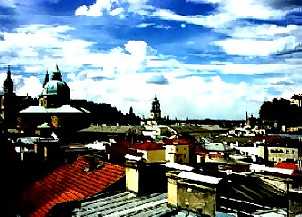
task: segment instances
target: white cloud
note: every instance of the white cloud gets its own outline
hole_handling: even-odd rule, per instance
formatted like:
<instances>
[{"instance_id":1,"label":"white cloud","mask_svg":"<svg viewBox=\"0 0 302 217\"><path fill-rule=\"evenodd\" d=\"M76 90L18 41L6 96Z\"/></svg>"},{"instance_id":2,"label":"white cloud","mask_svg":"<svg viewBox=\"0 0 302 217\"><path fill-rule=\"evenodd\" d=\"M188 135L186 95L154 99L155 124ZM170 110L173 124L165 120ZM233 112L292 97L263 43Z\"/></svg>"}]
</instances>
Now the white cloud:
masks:
<instances>
[{"instance_id":1,"label":"white cloud","mask_svg":"<svg viewBox=\"0 0 302 217\"><path fill-rule=\"evenodd\" d=\"M18 79L22 80L23 85L17 85L20 87L16 89L16 94L19 95L24 95L28 94L30 96L37 96L40 94L41 94L42 89L42 85L40 80L36 77L35 76L32 76L28 77L23 77ZM14 78L15 84L17 79L15 79Z\"/></svg>"},{"instance_id":2,"label":"white cloud","mask_svg":"<svg viewBox=\"0 0 302 217\"><path fill-rule=\"evenodd\" d=\"M75 15L80 16L84 16L82 15L89 16L102 16L104 13L105 12L109 13L115 9L112 8L112 4L116 4L119 2L116 0L97 0L95 4L89 6L83 5L77 8L75 12Z\"/></svg>"},{"instance_id":3,"label":"white cloud","mask_svg":"<svg viewBox=\"0 0 302 217\"><path fill-rule=\"evenodd\" d=\"M111 16L115 16L120 15L124 13L124 9L122 8L117 8L112 10L111 10L110 14Z\"/></svg>"},{"instance_id":4,"label":"white cloud","mask_svg":"<svg viewBox=\"0 0 302 217\"><path fill-rule=\"evenodd\" d=\"M212 42L217 46L221 47L227 54L235 55L250 56L268 56L272 54L282 53L284 51L292 50L296 49L300 45L302 37L302 27L295 25L281 26L271 25L265 24L267 25L241 26L237 26L225 32L231 37L220 41Z\"/></svg>"},{"instance_id":5,"label":"white cloud","mask_svg":"<svg viewBox=\"0 0 302 217\"><path fill-rule=\"evenodd\" d=\"M171 117L186 118L187 116L193 118L228 118L233 119L243 118L247 105L250 112L257 113L258 107L265 97L271 97L265 91L264 86L258 85L251 86L245 83L231 84L222 81L220 77L214 77L208 80L198 77L190 77L182 79L170 78L168 85L158 85L146 83L146 81L150 75L142 74L130 74L119 76L116 80L96 81L90 79L80 80L75 79L69 83L72 90L78 90L72 92L73 97L82 98L86 98L100 101L110 103L116 106L124 112L128 111L131 105L138 114L148 116L154 95L157 95L160 100L163 114ZM260 103L250 103L256 101Z\"/></svg>"},{"instance_id":6,"label":"white cloud","mask_svg":"<svg viewBox=\"0 0 302 217\"><path fill-rule=\"evenodd\" d=\"M248 18L269 19L278 18L285 15L287 12L283 10L274 9L274 8L270 6L269 1L270 0L257 1L259 0L227 0L229 1L221 0L188 0L196 3L200 2L201 3L207 3L218 4L218 9L219 13L229 14L229 15L234 17L235 19L238 18Z\"/></svg>"},{"instance_id":7,"label":"white cloud","mask_svg":"<svg viewBox=\"0 0 302 217\"><path fill-rule=\"evenodd\" d=\"M141 23L137 25L136 24L136 28L144 28L156 25L155 23Z\"/></svg>"},{"instance_id":8,"label":"white cloud","mask_svg":"<svg viewBox=\"0 0 302 217\"><path fill-rule=\"evenodd\" d=\"M110 103L126 113L132 105L138 114L148 115L152 99L156 93L161 101L163 113L173 117L177 116L183 118L187 116L197 118L243 118L247 103L250 112L257 113L259 104L265 99L274 97L264 89L271 86L273 81L263 79L263 81L253 85L244 82L233 84L225 82L218 76L204 78L196 76L186 77L189 73L209 73L214 70L222 74L248 74L286 72L301 78L302 67L298 65L276 64L238 64L213 62L213 64L186 64L175 59L158 53L143 41L131 41L105 52L97 52L93 51L94 42L73 38L68 32L74 30L68 26L42 26L33 25L20 27L14 32L5 32L4 41L0 41L0 58L2 62L8 60L7 64L20 65L24 67L25 72L38 72L44 74L47 67L51 71L57 62L63 73L68 79L72 97ZM28 93L33 96L37 96L41 90L41 82L37 77L13 76L14 80L18 86L17 94L24 95ZM168 82L164 85L151 84L147 82L152 77L164 75ZM284 96L290 93L283 87L278 87ZM40 56L39 50L48 51L47 56ZM148 72L148 68L153 68L154 72ZM90 65L87 69L83 68L86 64ZM80 67L85 69L79 71Z\"/></svg>"},{"instance_id":9,"label":"white cloud","mask_svg":"<svg viewBox=\"0 0 302 217\"><path fill-rule=\"evenodd\" d=\"M190 0L191 2L200 3L208 3L217 4L217 9L213 14L202 16L204 15L186 16L177 14L170 10L164 9L156 9L151 15L166 20L170 20L181 21L189 24L200 25L214 28L223 29L227 29L226 27L233 21L240 19L246 18L261 19L278 19L286 15L289 12L285 10L280 10L270 7L267 1L249 0L227 0L229 1L221 0Z\"/></svg>"},{"instance_id":10,"label":"white cloud","mask_svg":"<svg viewBox=\"0 0 302 217\"><path fill-rule=\"evenodd\" d=\"M12 8L15 8L16 6L16 1L14 0L0 0L0 6Z\"/></svg>"},{"instance_id":11,"label":"white cloud","mask_svg":"<svg viewBox=\"0 0 302 217\"><path fill-rule=\"evenodd\" d=\"M228 39L221 41L216 41L214 44L223 48L224 51L228 54L234 55L251 56L267 56L281 52L285 50L289 50L294 49L297 45L298 43L296 41L294 36L289 36L274 40L267 41L269 40L263 40L241 39Z\"/></svg>"},{"instance_id":12,"label":"white cloud","mask_svg":"<svg viewBox=\"0 0 302 217\"><path fill-rule=\"evenodd\" d=\"M274 25L264 24L262 25L256 25L250 26L252 25L240 26L235 26L232 30L232 31L227 32L228 34L229 35L235 38L256 39L266 39L264 40L270 39L274 39L284 37L284 35L287 36L291 35L297 31L302 31L301 27L296 25L280 26Z\"/></svg>"},{"instance_id":13,"label":"white cloud","mask_svg":"<svg viewBox=\"0 0 302 217\"><path fill-rule=\"evenodd\" d=\"M232 17L227 14L220 14L205 16L199 15L193 16L189 16L179 15L170 10L166 9L156 9L152 14L152 16L162 18L160 19L167 20L171 20L183 22L190 24L205 26L214 27L219 27L223 26L228 22L232 21L234 17Z\"/></svg>"},{"instance_id":14,"label":"white cloud","mask_svg":"<svg viewBox=\"0 0 302 217\"><path fill-rule=\"evenodd\" d=\"M114 16L121 15L125 13L134 13L142 15L146 15L148 10L153 9L153 7L149 5L147 5L147 0L96 0L95 4L89 5L82 5L78 7L75 11L75 15L78 16L102 16L106 14L109 15Z\"/></svg>"}]
</instances>

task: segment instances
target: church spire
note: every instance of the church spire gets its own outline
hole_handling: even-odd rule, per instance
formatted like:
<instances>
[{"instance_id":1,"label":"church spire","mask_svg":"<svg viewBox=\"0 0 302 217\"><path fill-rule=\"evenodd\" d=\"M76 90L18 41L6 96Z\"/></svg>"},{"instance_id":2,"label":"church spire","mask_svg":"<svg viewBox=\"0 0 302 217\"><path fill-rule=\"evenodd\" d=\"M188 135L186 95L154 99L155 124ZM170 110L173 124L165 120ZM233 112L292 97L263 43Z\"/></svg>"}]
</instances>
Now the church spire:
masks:
<instances>
[{"instance_id":1,"label":"church spire","mask_svg":"<svg viewBox=\"0 0 302 217\"><path fill-rule=\"evenodd\" d=\"M47 69L46 72L46 73L43 85L43 89L48 82L49 80L49 74Z\"/></svg>"},{"instance_id":2,"label":"church spire","mask_svg":"<svg viewBox=\"0 0 302 217\"><path fill-rule=\"evenodd\" d=\"M4 93L7 94L12 94L13 92L13 82L11 76L10 65L8 65L7 73L7 77L4 82L3 89L4 87Z\"/></svg>"},{"instance_id":3,"label":"church spire","mask_svg":"<svg viewBox=\"0 0 302 217\"><path fill-rule=\"evenodd\" d=\"M8 69L7 73L8 77L11 77L10 65L8 65Z\"/></svg>"},{"instance_id":4,"label":"church spire","mask_svg":"<svg viewBox=\"0 0 302 217\"><path fill-rule=\"evenodd\" d=\"M59 64L56 64L56 68L57 72L60 72L58 65Z\"/></svg>"},{"instance_id":5,"label":"church spire","mask_svg":"<svg viewBox=\"0 0 302 217\"><path fill-rule=\"evenodd\" d=\"M61 73L57 64L56 65L56 71L53 72L52 76L52 80L55 80L62 81L62 77Z\"/></svg>"}]
</instances>

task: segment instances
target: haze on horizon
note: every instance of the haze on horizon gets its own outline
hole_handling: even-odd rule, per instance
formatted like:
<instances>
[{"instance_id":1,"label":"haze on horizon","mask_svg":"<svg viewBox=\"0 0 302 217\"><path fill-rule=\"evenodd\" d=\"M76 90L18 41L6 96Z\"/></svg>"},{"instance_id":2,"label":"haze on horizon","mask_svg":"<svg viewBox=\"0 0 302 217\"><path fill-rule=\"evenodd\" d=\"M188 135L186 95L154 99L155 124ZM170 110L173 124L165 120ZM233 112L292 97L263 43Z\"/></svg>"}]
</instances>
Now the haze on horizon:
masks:
<instances>
[{"instance_id":1,"label":"haze on horizon","mask_svg":"<svg viewBox=\"0 0 302 217\"><path fill-rule=\"evenodd\" d=\"M51 72L58 64L71 90L71 98L76 99L85 99L111 104L126 113L132 105L136 114L148 116L152 100L155 95L159 98L163 114L171 117L199 119L244 119L246 111L257 116L261 103L276 97L290 98L293 94L302 93L301 83L302 79L301 53L302 49L302 2L297 0L286 1L282 0L167 0L39 0L22 2L15 0L0 0L0 83L5 79L7 64L12 65L13 78L17 95L29 94L34 97L40 94L46 69Z\"/></svg>"}]
</instances>

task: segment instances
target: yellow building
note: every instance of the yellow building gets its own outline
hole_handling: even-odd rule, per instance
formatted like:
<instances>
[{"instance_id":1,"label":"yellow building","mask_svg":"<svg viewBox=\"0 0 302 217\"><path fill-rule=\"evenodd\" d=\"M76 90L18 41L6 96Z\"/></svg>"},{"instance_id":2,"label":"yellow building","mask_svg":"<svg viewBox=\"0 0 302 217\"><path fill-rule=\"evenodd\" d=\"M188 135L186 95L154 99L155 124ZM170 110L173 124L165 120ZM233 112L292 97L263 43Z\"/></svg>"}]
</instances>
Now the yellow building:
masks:
<instances>
[{"instance_id":1,"label":"yellow building","mask_svg":"<svg viewBox=\"0 0 302 217\"><path fill-rule=\"evenodd\" d=\"M168 182L168 203L172 206L178 207L190 210L198 213L204 216L209 216L213 217L216 216L216 188L219 183L221 179L215 177L198 174L191 172L187 172L183 171L179 173L175 172L167 172Z\"/></svg>"},{"instance_id":2,"label":"yellow building","mask_svg":"<svg viewBox=\"0 0 302 217\"><path fill-rule=\"evenodd\" d=\"M162 144L151 142L145 142L143 143L139 143L137 144L132 148L131 149L135 150L137 153L142 155L142 157L145 161L145 163L156 163L165 162L165 149L162 145Z\"/></svg>"},{"instance_id":3,"label":"yellow building","mask_svg":"<svg viewBox=\"0 0 302 217\"><path fill-rule=\"evenodd\" d=\"M166 162L174 163L187 164L190 162L189 155L190 149L189 151L190 146L189 145L189 141L176 139L177 140L170 141L165 144L166 148L165 155Z\"/></svg>"},{"instance_id":4,"label":"yellow building","mask_svg":"<svg viewBox=\"0 0 302 217\"><path fill-rule=\"evenodd\" d=\"M272 162L280 162L284 161L291 160L295 161L298 160L298 148L290 147L284 147L272 146L268 146L267 148L268 156L268 160ZM260 157L264 158L265 148L264 146L258 146L257 149L257 153Z\"/></svg>"}]
</instances>

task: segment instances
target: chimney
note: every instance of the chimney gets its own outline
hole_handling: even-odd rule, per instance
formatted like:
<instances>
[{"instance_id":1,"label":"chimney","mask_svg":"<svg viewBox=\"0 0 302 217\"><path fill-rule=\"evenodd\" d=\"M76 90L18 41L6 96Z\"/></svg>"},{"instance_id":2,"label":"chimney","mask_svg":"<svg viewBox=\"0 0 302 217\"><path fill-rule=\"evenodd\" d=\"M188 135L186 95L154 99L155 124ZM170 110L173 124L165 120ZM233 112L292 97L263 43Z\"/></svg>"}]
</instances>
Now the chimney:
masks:
<instances>
[{"instance_id":1,"label":"chimney","mask_svg":"<svg viewBox=\"0 0 302 217\"><path fill-rule=\"evenodd\" d=\"M127 153L125 157L126 159L126 190L129 191L136 193L139 193L140 191L140 177L141 169L143 162L143 158L141 157L128 154Z\"/></svg>"},{"instance_id":2,"label":"chimney","mask_svg":"<svg viewBox=\"0 0 302 217\"><path fill-rule=\"evenodd\" d=\"M248 115L247 110L245 115L246 117L245 116L246 123L247 125L248 119Z\"/></svg>"},{"instance_id":3,"label":"chimney","mask_svg":"<svg viewBox=\"0 0 302 217\"><path fill-rule=\"evenodd\" d=\"M48 156L48 150L46 146L44 146L44 160L47 160Z\"/></svg>"},{"instance_id":4,"label":"chimney","mask_svg":"<svg viewBox=\"0 0 302 217\"><path fill-rule=\"evenodd\" d=\"M165 166L161 163L146 163L144 158L141 156L137 156L129 154L126 154L125 159L126 157L126 190L139 194L144 194L155 193L166 192L167 185L167 181L165 173Z\"/></svg>"},{"instance_id":5,"label":"chimney","mask_svg":"<svg viewBox=\"0 0 302 217\"><path fill-rule=\"evenodd\" d=\"M214 217L216 212L216 188L219 183L221 179L215 177L203 175L192 172L183 171L179 173L174 171L174 172L167 172L168 182L168 203L169 205L193 211L203 215Z\"/></svg>"}]
</instances>

